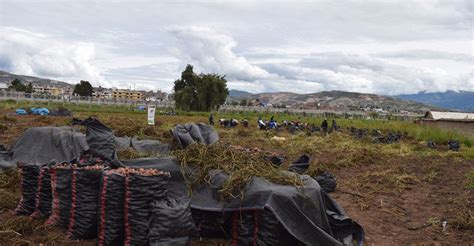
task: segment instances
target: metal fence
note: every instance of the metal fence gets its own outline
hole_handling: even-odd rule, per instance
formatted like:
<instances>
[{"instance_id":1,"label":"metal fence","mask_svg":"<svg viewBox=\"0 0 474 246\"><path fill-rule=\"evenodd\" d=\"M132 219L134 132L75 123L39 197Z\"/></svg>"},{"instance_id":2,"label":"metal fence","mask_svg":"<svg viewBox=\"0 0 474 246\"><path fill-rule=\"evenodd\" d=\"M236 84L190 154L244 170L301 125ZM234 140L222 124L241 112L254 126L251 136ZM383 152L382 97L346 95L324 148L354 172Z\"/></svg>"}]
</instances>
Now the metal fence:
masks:
<instances>
[{"instance_id":1,"label":"metal fence","mask_svg":"<svg viewBox=\"0 0 474 246\"><path fill-rule=\"evenodd\" d=\"M166 101L155 101L135 100L125 99L105 98L83 97L79 96L63 95L54 95L30 93L18 92L0 91L0 100L30 101L49 102L53 102L67 104L79 104L102 105L146 105L155 105L160 108L174 108L174 102Z\"/></svg>"}]
</instances>

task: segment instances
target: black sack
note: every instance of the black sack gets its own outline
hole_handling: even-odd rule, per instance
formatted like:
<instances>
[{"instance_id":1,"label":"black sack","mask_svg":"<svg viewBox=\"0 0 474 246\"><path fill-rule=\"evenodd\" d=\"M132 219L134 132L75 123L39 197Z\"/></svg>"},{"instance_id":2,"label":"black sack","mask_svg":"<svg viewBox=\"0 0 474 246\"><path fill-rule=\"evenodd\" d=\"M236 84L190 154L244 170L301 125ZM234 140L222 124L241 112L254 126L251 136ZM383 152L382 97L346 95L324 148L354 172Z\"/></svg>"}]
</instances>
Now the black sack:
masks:
<instances>
[{"instance_id":1,"label":"black sack","mask_svg":"<svg viewBox=\"0 0 474 246\"><path fill-rule=\"evenodd\" d=\"M172 238L166 238L150 239L149 246L187 246L192 244L190 244L191 240L190 237L174 237Z\"/></svg>"},{"instance_id":2,"label":"black sack","mask_svg":"<svg viewBox=\"0 0 474 246\"><path fill-rule=\"evenodd\" d=\"M449 150L458 151L459 151L460 147L460 145L458 141L454 140L449 140L448 144L449 148Z\"/></svg>"},{"instance_id":3,"label":"black sack","mask_svg":"<svg viewBox=\"0 0 474 246\"><path fill-rule=\"evenodd\" d=\"M334 192L336 188L337 185L336 178L331 174L327 171L326 170L323 174L315 176L314 178L318 183L322 189L324 191L328 193Z\"/></svg>"},{"instance_id":4,"label":"black sack","mask_svg":"<svg viewBox=\"0 0 474 246\"><path fill-rule=\"evenodd\" d=\"M302 244L288 232L278 220L271 210L266 209L258 211L258 215L255 215L254 227L255 233L253 236L254 238L254 245L262 246L279 245L293 245L297 246Z\"/></svg>"},{"instance_id":5,"label":"black sack","mask_svg":"<svg viewBox=\"0 0 474 246\"><path fill-rule=\"evenodd\" d=\"M111 170L104 172L101 186L99 208L99 219L98 242L99 246L103 245L108 246L123 245L124 239L124 194L125 176L121 174L115 173Z\"/></svg>"},{"instance_id":6,"label":"black sack","mask_svg":"<svg viewBox=\"0 0 474 246\"><path fill-rule=\"evenodd\" d=\"M218 238L231 239L231 225L232 218L231 213L221 212L207 211L196 209L191 209L193 219L199 232L200 237L207 238Z\"/></svg>"},{"instance_id":7,"label":"black sack","mask_svg":"<svg viewBox=\"0 0 474 246\"><path fill-rule=\"evenodd\" d=\"M148 238L149 230L148 225L150 213L150 209L152 201L162 199L166 197L168 180L169 180L169 172L161 175L145 176L135 173L131 173L126 176L125 183L125 203L124 207L125 215L124 213L125 227L125 245L148 245Z\"/></svg>"},{"instance_id":8,"label":"black sack","mask_svg":"<svg viewBox=\"0 0 474 246\"><path fill-rule=\"evenodd\" d=\"M172 240L174 238L181 238L180 241L181 245L186 245L190 243L185 241L186 238L194 237L198 235L198 232L193 220L190 208L190 202L181 200L176 198L170 198L169 197L155 201L151 205L151 211L149 227L150 232L149 233L150 242L157 242L159 241L166 244L166 241L162 242L160 239Z\"/></svg>"},{"instance_id":9,"label":"black sack","mask_svg":"<svg viewBox=\"0 0 474 246\"><path fill-rule=\"evenodd\" d=\"M31 215L35 211L36 205L36 197L38 189L38 179L40 171L40 167L36 165L32 165L20 163L18 166L20 170L21 174L21 197L20 201L15 210L15 215Z\"/></svg>"},{"instance_id":10,"label":"black sack","mask_svg":"<svg viewBox=\"0 0 474 246\"><path fill-rule=\"evenodd\" d=\"M67 229L69 224L69 220L71 204L71 189L72 167L54 167L50 169L51 177L52 197L53 195L52 208L51 214L45 225L55 225Z\"/></svg>"},{"instance_id":11,"label":"black sack","mask_svg":"<svg viewBox=\"0 0 474 246\"><path fill-rule=\"evenodd\" d=\"M38 178L38 188L36 196L35 206L35 210L31 217L34 218L45 218L49 217L51 213L52 199L52 193L51 180L50 167L45 166L40 169L40 172Z\"/></svg>"},{"instance_id":12,"label":"black sack","mask_svg":"<svg viewBox=\"0 0 474 246\"><path fill-rule=\"evenodd\" d=\"M324 203L326 211L327 216L330 224L333 237L342 242L349 237L356 241L356 245L362 245L365 237L363 228L356 222L347 216L343 209L328 193L322 192L322 196Z\"/></svg>"},{"instance_id":13,"label":"black sack","mask_svg":"<svg viewBox=\"0 0 474 246\"><path fill-rule=\"evenodd\" d=\"M72 112L67 109L67 108L60 107L56 110L50 110L50 111L49 115L52 116L72 116Z\"/></svg>"},{"instance_id":14,"label":"black sack","mask_svg":"<svg viewBox=\"0 0 474 246\"><path fill-rule=\"evenodd\" d=\"M278 167L279 165L280 167L282 163L283 165L284 159L284 158L280 156L266 156L264 159L268 161L272 162L273 165Z\"/></svg>"},{"instance_id":15,"label":"black sack","mask_svg":"<svg viewBox=\"0 0 474 246\"><path fill-rule=\"evenodd\" d=\"M259 210L242 210L240 211L234 211L232 214L232 238L231 245L255 245L255 238L258 232L258 226L257 222Z\"/></svg>"},{"instance_id":16,"label":"black sack","mask_svg":"<svg viewBox=\"0 0 474 246\"><path fill-rule=\"evenodd\" d=\"M102 170L89 170L78 168L73 170L71 186L72 194L72 199L70 214L70 219L68 229L68 237L71 239L92 239L97 237L98 219L98 207L100 187L100 182L102 174Z\"/></svg>"},{"instance_id":17,"label":"black sack","mask_svg":"<svg viewBox=\"0 0 474 246\"><path fill-rule=\"evenodd\" d=\"M294 162L289 166L288 171L300 174L303 174L309 167L310 163L310 159L309 155L305 154L301 156Z\"/></svg>"}]
</instances>

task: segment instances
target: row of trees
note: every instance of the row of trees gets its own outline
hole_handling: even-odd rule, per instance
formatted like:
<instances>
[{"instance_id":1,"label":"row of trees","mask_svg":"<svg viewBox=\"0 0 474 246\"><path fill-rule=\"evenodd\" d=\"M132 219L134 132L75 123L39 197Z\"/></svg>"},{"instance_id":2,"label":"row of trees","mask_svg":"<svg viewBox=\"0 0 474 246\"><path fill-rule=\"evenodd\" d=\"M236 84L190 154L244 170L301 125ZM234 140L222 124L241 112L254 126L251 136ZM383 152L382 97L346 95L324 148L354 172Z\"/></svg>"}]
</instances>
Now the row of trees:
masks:
<instances>
[{"instance_id":1,"label":"row of trees","mask_svg":"<svg viewBox=\"0 0 474 246\"><path fill-rule=\"evenodd\" d=\"M196 74L193 70L193 66L188 64L182 73L180 78L174 82L174 96L175 104L178 109L189 111L209 111L218 109L225 101L229 93L225 77L217 74Z\"/></svg>"},{"instance_id":2,"label":"row of trees","mask_svg":"<svg viewBox=\"0 0 474 246\"><path fill-rule=\"evenodd\" d=\"M81 80L80 83L75 85L73 93L77 95L84 96L92 96L93 90L93 88L91 84L87 81ZM7 88L10 90L19 91L17 92L33 93L34 91L32 84L33 83L28 83L27 85L23 84L19 79L14 79L11 83L11 85Z\"/></svg>"},{"instance_id":3,"label":"row of trees","mask_svg":"<svg viewBox=\"0 0 474 246\"><path fill-rule=\"evenodd\" d=\"M174 82L174 96L175 104L178 109L189 111L209 111L218 109L220 105L224 104L229 92L227 85L227 81L224 76L217 74L203 74L205 73L198 74L194 73L193 66L188 64L185 69L181 74L181 78ZM73 93L76 95L85 96L92 96L93 88L89 81L81 80L81 82L75 85ZM33 93L33 87L31 83L24 85L20 80L16 79L11 83L9 89L29 93Z\"/></svg>"}]
</instances>

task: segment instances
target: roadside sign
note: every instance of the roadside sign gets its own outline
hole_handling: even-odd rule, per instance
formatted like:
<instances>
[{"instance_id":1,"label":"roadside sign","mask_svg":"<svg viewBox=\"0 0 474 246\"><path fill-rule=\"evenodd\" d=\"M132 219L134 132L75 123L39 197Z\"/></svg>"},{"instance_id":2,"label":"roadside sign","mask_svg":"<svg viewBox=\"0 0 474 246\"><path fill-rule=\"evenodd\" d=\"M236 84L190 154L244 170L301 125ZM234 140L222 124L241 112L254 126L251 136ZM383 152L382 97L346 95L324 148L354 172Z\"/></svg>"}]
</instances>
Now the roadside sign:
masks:
<instances>
[{"instance_id":1,"label":"roadside sign","mask_svg":"<svg viewBox=\"0 0 474 246\"><path fill-rule=\"evenodd\" d=\"M148 108L148 125L155 125L155 118L156 106L154 105L149 105Z\"/></svg>"}]
</instances>

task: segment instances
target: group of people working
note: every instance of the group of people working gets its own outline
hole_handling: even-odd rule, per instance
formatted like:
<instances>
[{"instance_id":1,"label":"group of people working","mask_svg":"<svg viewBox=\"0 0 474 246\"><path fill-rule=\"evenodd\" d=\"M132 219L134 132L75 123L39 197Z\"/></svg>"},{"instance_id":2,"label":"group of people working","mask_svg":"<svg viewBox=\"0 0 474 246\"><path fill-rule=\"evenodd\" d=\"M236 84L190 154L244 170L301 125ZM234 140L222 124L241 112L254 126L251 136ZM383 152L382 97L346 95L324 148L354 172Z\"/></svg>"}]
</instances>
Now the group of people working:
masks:
<instances>
[{"instance_id":1,"label":"group of people working","mask_svg":"<svg viewBox=\"0 0 474 246\"><path fill-rule=\"evenodd\" d=\"M287 127L292 126L303 129L308 127L308 123L301 123L299 116L297 121L288 121L284 120L281 126L274 118L274 116L271 116L270 120L266 122L259 115L257 122L258 128L262 130L274 129L278 128L282 126ZM330 127L327 119L325 118L320 126L321 131L325 134L333 131L337 131L339 128L337 124L335 119L332 119L332 123ZM233 118L229 120L227 119L219 119L219 126L226 128L239 126L239 121ZM213 114L210 114L209 119L209 124L214 126L215 123ZM241 121L242 126L249 127L249 122L246 118Z\"/></svg>"}]
</instances>

